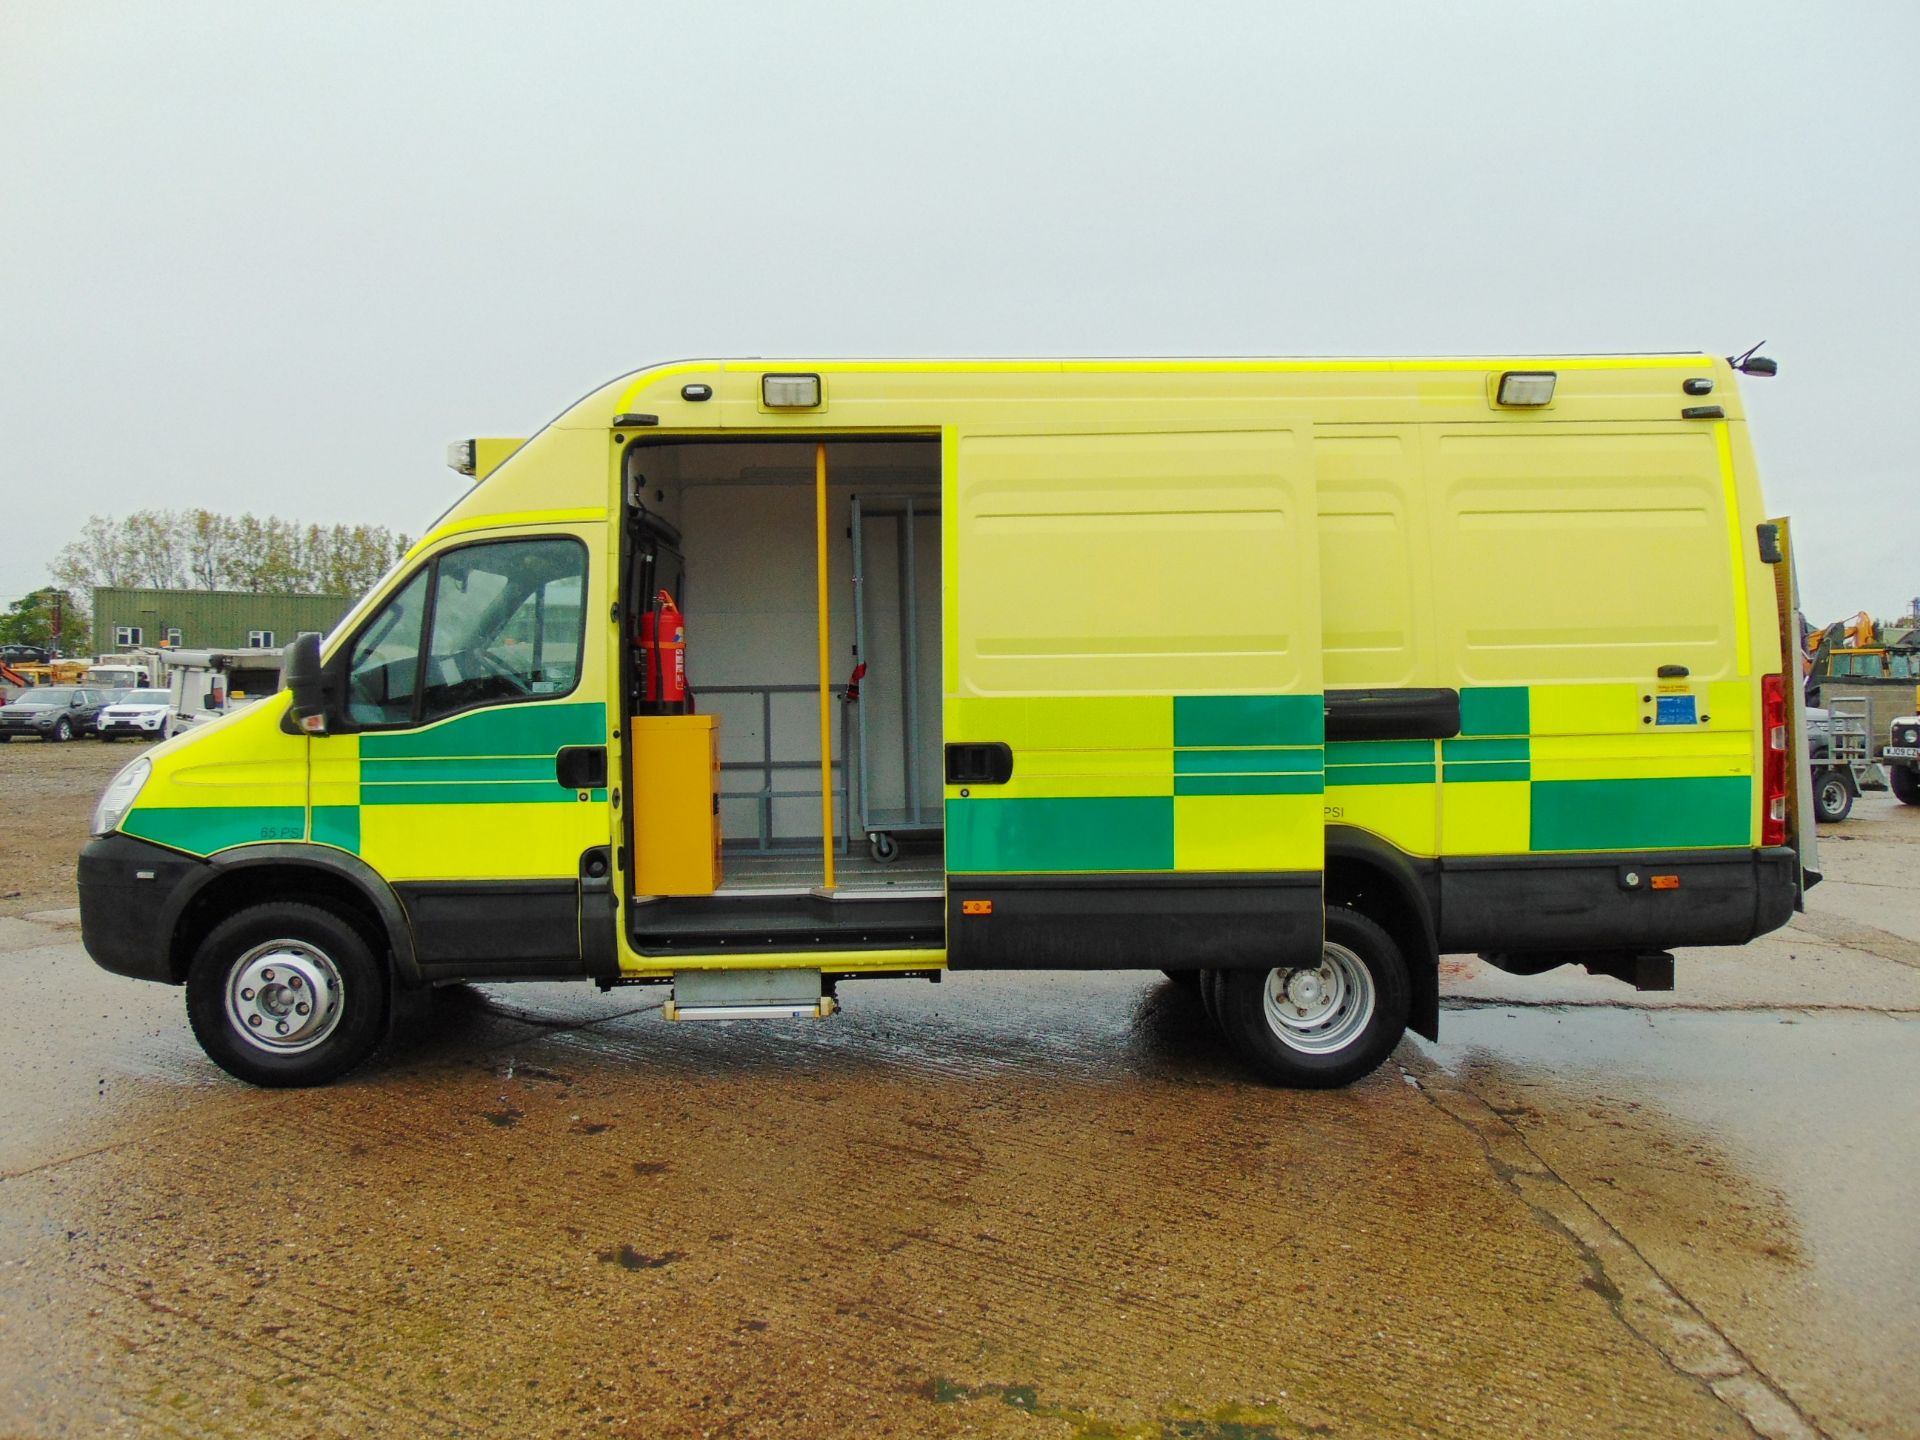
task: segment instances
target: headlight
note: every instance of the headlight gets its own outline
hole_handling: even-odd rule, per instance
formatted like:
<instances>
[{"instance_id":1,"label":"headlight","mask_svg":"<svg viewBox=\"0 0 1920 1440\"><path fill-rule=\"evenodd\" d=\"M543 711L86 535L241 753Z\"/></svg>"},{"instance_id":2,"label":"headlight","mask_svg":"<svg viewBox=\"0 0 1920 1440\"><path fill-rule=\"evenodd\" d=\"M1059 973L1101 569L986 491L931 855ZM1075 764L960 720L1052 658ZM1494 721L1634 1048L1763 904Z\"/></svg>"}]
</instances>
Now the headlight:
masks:
<instances>
[{"instance_id":1,"label":"headlight","mask_svg":"<svg viewBox=\"0 0 1920 1440\"><path fill-rule=\"evenodd\" d=\"M144 755L123 767L106 788L97 805L92 818L91 833L96 836L104 836L116 829L130 808L151 773L151 763Z\"/></svg>"}]
</instances>

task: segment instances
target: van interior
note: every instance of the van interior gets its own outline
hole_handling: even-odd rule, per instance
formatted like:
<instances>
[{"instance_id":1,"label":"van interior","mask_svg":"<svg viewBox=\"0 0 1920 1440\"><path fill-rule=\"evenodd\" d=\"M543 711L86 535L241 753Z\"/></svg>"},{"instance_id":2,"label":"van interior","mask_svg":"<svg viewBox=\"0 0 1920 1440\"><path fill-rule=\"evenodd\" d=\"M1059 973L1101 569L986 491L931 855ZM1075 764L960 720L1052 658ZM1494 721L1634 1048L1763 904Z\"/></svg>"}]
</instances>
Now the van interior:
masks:
<instances>
[{"instance_id":1,"label":"van interior","mask_svg":"<svg viewBox=\"0 0 1920 1440\"><path fill-rule=\"evenodd\" d=\"M808 438L634 440L625 453L622 686L626 714L629 802L624 805L632 942L641 953L708 954L781 950L935 948L943 943L942 604L939 443L936 437ZM822 807L817 451L825 455L830 820ZM672 652L647 641L666 638L683 623L685 697L677 695Z\"/></svg>"}]
</instances>

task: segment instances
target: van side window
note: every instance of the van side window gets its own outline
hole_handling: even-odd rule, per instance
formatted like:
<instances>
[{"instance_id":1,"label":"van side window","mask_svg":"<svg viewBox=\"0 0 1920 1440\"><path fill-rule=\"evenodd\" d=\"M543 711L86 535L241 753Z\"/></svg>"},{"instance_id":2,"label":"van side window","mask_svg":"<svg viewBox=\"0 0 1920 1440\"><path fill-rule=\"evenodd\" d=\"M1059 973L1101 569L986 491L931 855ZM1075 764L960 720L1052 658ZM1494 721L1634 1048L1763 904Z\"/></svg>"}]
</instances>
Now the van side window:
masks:
<instances>
[{"instance_id":1,"label":"van side window","mask_svg":"<svg viewBox=\"0 0 1920 1440\"><path fill-rule=\"evenodd\" d=\"M348 671L348 712L355 722L371 725L404 723L412 719L417 689L417 672L430 572L424 571L414 577L382 607L353 644Z\"/></svg>"},{"instance_id":2,"label":"van side window","mask_svg":"<svg viewBox=\"0 0 1920 1440\"><path fill-rule=\"evenodd\" d=\"M430 640L427 650L420 717L424 722L480 705L553 697L569 693L578 683L584 637L583 598L587 564L585 547L572 539L536 539L479 544L443 554L436 564Z\"/></svg>"}]
</instances>

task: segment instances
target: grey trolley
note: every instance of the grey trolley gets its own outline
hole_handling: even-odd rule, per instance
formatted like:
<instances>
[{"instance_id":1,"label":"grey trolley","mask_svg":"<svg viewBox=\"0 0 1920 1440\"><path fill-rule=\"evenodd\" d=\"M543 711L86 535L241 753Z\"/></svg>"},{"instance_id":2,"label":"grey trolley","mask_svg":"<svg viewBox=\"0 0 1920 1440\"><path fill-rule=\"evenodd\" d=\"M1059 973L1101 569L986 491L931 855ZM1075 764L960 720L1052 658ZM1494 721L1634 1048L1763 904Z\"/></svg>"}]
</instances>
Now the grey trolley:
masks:
<instances>
[{"instance_id":1,"label":"grey trolley","mask_svg":"<svg viewBox=\"0 0 1920 1440\"><path fill-rule=\"evenodd\" d=\"M940 623L939 604L926 605L920 588L931 584L934 597L939 595L938 501L931 495L896 494L851 497L851 528L855 664L869 667L859 686L857 703L847 706L856 740L852 781L856 819L874 861L887 862L899 857L901 838L939 835L943 827L943 801L938 740L940 732L938 691L923 693L923 682L940 678L922 675L921 625ZM930 547L921 532L930 520L935 533Z\"/></svg>"}]
</instances>

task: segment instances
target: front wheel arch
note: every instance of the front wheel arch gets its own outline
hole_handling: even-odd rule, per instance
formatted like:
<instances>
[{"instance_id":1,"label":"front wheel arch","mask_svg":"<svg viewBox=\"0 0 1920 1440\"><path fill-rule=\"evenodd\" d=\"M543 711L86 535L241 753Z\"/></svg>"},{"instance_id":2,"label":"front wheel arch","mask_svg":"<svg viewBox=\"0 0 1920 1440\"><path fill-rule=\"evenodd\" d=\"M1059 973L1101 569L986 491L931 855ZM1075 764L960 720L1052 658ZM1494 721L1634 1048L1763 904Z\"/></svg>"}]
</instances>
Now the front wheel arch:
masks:
<instances>
[{"instance_id":1,"label":"front wheel arch","mask_svg":"<svg viewBox=\"0 0 1920 1440\"><path fill-rule=\"evenodd\" d=\"M169 936L168 980L183 984L196 951L212 929L234 913L266 898L311 904L332 910L356 927L376 955L391 965L395 988L413 988L421 984L406 914L384 880L358 857L311 845L282 843L241 848L215 855L193 888L181 891L162 918L162 931Z\"/></svg>"}]
</instances>

